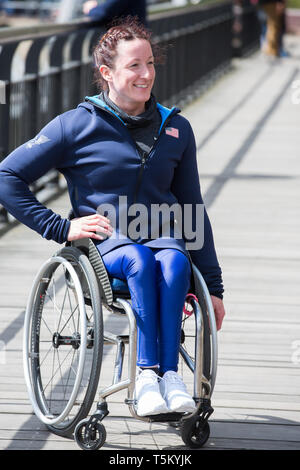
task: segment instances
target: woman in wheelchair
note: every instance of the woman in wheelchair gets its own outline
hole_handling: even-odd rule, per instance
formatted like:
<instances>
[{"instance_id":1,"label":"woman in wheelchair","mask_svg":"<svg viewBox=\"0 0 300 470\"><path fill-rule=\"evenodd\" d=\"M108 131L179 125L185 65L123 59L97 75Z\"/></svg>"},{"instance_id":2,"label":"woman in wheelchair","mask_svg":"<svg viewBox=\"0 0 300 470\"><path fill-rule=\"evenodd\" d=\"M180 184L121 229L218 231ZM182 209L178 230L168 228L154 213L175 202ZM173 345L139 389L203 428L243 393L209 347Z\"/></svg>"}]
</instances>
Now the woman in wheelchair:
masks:
<instances>
[{"instance_id":1,"label":"woman in wheelchair","mask_svg":"<svg viewBox=\"0 0 300 470\"><path fill-rule=\"evenodd\" d=\"M223 287L221 271L216 255L211 227L202 199L197 168L195 139L189 123L176 107L169 109L157 103L152 93L155 77L156 48L152 45L150 32L130 17L108 30L96 46L94 55L100 95L86 98L76 109L63 113L47 124L35 138L13 151L0 165L0 202L19 220L46 238L62 243L89 237L95 242L110 276L127 281L138 327L137 358L138 371L135 390L137 413L142 416L171 412L189 412L194 410L195 404L178 373L178 361L182 312L191 277L191 259L202 274L208 287L215 313L217 329L220 329L225 312L222 300ZM68 220L48 209L37 200L30 189L30 185L52 168L57 168L66 178L75 219ZM170 208L177 204L181 210L181 222L171 217L170 230L166 237L162 222L158 222L158 233L153 237L153 219L151 209L159 205ZM190 220L192 232L198 236L199 226L203 232L203 243L191 243L187 250L187 236L177 236L176 223L185 228ZM133 208L145 208L147 215L143 222L143 232L134 237ZM120 223L124 213L120 198L126 198L127 223ZM203 211L197 211L197 207L202 207Z\"/></svg>"}]
</instances>

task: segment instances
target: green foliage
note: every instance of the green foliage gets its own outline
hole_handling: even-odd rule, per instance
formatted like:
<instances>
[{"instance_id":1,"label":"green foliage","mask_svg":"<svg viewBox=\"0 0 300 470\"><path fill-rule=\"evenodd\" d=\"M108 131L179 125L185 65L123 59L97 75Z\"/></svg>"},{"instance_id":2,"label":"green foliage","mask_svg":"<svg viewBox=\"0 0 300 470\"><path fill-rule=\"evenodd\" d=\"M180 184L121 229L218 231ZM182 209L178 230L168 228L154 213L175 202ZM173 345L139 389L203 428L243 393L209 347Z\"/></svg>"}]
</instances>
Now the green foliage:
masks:
<instances>
[{"instance_id":1,"label":"green foliage","mask_svg":"<svg viewBox=\"0 0 300 470\"><path fill-rule=\"evenodd\" d=\"M287 8L296 8L300 9L300 0L287 0Z\"/></svg>"}]
</instances>

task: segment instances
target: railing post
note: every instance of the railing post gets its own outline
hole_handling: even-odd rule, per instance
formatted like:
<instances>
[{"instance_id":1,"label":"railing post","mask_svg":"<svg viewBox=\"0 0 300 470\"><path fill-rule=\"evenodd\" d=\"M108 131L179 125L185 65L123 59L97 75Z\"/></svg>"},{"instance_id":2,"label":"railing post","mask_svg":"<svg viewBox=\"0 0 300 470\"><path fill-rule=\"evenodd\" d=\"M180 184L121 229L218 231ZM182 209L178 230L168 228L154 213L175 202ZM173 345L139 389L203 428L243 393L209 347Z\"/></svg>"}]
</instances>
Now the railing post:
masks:
<instances>
[{"instance_id":1,"label":"railing post","mask_svg":"<svg viewBox=\"0 0 300 470\"><path fill-rule=\"evenodd\" d=\"M251 4L249 0L234 0L233 5L233 13L232 42L233 57L241 57L259 49L260 45L260 27L256 7Z\"/></svg>"}]
</instances>

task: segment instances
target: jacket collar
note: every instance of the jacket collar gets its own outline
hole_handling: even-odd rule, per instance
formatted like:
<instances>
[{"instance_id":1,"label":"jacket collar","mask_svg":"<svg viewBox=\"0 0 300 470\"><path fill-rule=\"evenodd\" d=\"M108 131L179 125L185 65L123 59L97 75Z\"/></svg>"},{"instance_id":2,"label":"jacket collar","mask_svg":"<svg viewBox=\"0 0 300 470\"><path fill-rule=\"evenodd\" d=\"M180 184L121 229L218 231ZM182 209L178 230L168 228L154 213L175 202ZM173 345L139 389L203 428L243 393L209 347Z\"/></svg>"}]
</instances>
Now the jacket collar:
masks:
<instances>
[{"instance_id":1,"label":"jacket collar","mask_svg":"<svg viewBox=\"0 0 300 470\"><path fill-rule=\"evenodd\" d=\"M84 108L86 104L91 104L96 107L104 110L115 116L118 119L125 125L126 125L122 118L103 101L98 94L94 96L90 97L89 96L85 97L85 103L82 103L78 106L84 106ZM159 131L160 132L164 126L166 121L170 119L170 117L181 112L179 108L176 107L168 108L164 106L159 103L156 103L158 111L160 112L162 121Z\"/></svg>"}]
</instances>

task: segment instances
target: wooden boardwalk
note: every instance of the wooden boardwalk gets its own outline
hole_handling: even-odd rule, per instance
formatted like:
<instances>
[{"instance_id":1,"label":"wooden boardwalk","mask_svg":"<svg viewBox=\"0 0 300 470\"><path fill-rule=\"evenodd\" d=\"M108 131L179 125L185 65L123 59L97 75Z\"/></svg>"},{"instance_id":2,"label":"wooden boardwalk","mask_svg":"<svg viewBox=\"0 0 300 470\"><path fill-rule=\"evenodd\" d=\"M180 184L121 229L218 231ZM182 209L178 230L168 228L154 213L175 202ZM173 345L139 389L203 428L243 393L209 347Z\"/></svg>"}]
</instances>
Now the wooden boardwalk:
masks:
<instances>
[{"instance_id":1,"label":"wooden boardwalk","mask_svg":"<svg viewBox=\"0 0 300 470\"><path fill-rule=\"evenodd\" d=\"M228 449L266 449L289 450L300 449L300 260L300 131L300 104L292 103L292 83L300 79L300 38L288 37L288 44L293 57L281 61L276 65L268 64L259 53L246 59L234 61L232 70L198 100L182 111L189 118L195 130L203 194L214 229L215 242L223 271L226 290L225 301L227 316L219 336L219 359L217 380L212 402L215 410L211 418L211 437L203 450ZM25 304L32 280L40 264L58 248L57 244L46 241L22 226L17 226L0 238L0 449L58 449L77 450L77 445L73 441L50 434L32 413L25 386L22 367L22 336ZM126 394L122 392L112 396L109 402L110 415L104 420L107 432L106 450L150 449L154 450L185 449L177 430L165 424L149 424L133 419L123 401ZM66 215L69 209L67 196L63 195L48 206ZM107 350L103 368L105 377L111 366L111 353Z\"/></svg>"}]
</instances>

